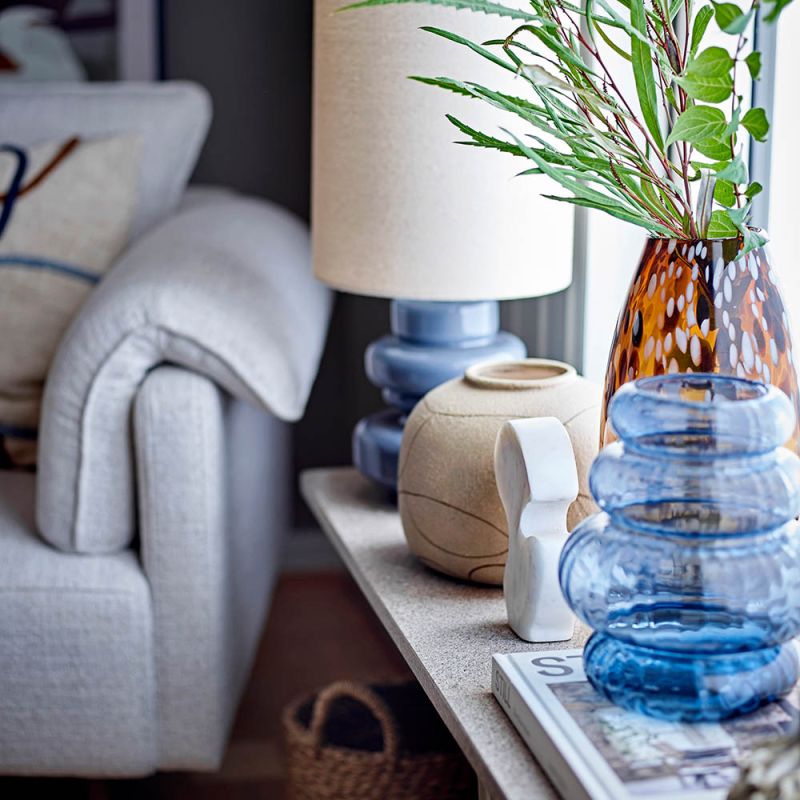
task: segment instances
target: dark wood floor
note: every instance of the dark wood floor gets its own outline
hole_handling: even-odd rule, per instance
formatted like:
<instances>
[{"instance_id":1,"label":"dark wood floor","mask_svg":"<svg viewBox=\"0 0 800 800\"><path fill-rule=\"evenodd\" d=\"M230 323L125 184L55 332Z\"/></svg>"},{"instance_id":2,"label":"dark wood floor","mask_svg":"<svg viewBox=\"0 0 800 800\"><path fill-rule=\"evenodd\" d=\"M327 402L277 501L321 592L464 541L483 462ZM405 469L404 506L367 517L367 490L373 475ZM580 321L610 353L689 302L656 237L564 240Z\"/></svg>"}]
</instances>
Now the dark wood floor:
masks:
<instances>
[{"instance_id":1,"label":"dark wood floor","mask_svg":"<svg viewBox=\"0 0 800 800\"><path fill-rule=\"evenodd\" d=\"M339 678L367 679L408 676L406 665L350 578L344 573L285 574L279 581L269 619L249 684L242 701L222 769L217 774L160 774L144 780L106 781L0 778L0 799L52 798L59 800L152 800L284 800L285 789L280 717L283 707L294 698Z\"/></svg>"}]
</instances>

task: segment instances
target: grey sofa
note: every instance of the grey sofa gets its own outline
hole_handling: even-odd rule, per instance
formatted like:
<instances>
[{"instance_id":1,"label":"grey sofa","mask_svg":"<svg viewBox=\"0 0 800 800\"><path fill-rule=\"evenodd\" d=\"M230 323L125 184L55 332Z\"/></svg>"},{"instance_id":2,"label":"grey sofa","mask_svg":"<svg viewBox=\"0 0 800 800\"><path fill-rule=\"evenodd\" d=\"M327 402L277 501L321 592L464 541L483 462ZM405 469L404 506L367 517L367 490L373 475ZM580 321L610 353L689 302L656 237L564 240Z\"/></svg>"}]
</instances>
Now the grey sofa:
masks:
<instances>
[{"instance_id":1,"label":"grey sofa","mask_svg":"<svg viewBox=\"0 0 800 800\"><path fill-rule=\"evenodd\" d=\"M200 89L169 85L157 86L0 88L0 139L26 144L62 133L96 135L108 130L139 130L144 138L143 192L133 241L104 281L94 291L62 341L45 386L38 474L0 472L0 774L140 775L163 769L213 769L218 765L265 618L287 516L290 485L289 422L301 417L319 361L329 313L329 295L312 279L307 231L301 222L269 203L221 192L182 192L208 124L209 104ZM161 168L180 172L177 189L156 173Z\"/></svg>"}]
</instances>

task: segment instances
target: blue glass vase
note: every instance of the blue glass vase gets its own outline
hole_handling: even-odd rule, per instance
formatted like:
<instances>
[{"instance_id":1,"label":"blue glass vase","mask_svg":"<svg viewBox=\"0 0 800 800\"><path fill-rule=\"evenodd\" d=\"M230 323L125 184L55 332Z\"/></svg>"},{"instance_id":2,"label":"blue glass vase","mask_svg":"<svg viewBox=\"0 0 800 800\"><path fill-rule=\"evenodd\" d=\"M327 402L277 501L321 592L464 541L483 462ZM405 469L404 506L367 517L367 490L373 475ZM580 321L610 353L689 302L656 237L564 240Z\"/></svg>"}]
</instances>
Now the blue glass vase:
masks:
<instances>
[{"instance_id":1,"label":"blue glass vase","mask_svg":"<svg viewBox=\"0 0 800 800\"><path fill-rule=\"evenodd\" d=\"M560 581L565 597L577 615L595 631L584 651L585 672L594 687L616 704L666 720L714 721L752 710L762 703L785 694L797 681L800 663L794 638L800 631L800 536L795 518L800 510L800 458L782 446L791 437L795 422L793 405L779 389L754 382L712 374L677 374L644 379L623 386L611 401L609 417L618 440L601 451L590 472L590 489L601 510L574 530L560 558Z\"/></svg>"}]
</instances>

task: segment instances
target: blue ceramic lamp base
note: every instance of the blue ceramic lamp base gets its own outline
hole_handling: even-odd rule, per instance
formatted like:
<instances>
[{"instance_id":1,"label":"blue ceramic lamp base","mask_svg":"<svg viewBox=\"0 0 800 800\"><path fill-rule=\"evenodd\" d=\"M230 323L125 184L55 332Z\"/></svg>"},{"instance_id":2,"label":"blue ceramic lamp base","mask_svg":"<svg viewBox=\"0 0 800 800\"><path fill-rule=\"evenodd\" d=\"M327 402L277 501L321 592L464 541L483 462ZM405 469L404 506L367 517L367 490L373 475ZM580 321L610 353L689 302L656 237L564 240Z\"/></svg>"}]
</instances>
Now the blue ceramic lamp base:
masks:
<instances>
[{"instance_id":1,"label":"blue ceramic lamp base","mask_svg":"<svg viewBox=\"0 0 800 800\"><path fill-rule=\"evenodd\" d=\"M359 421L353 435L353 462L364 475L390 490L396 490L398 456L406 417L423 395L445 381L461 376L468 366L484 361L521 359L526 356L525 346L517 336L499 331L499 304L495 301L463 302L433 302L394 300L391 306L391 334L371 344L365 353L365 368L370 381L381 388L384 400L391 407Z\"/></svg>"}]
</instances>

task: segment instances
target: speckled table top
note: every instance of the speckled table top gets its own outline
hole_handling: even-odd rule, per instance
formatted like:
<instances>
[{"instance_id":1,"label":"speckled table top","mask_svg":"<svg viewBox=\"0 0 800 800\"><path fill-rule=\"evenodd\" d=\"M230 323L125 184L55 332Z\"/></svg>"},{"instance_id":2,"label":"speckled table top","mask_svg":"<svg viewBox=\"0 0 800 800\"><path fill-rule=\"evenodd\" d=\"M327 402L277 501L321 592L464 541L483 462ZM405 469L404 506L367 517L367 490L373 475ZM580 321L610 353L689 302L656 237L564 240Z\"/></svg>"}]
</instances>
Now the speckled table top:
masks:
<instances>
[{"instance_id":1,"label":"speckled table top","mask_svg":"<svg viewBox=\"0 0 800 800\"><path fill-rule=\"evenodd\" d=\"M581 647L589 632L579 627L571 642L537 645L518 640L508 627L501 589L463 583L441 576L418 563L407 549L396 508L386 502L380 491L351 468L306 471L300 480L303 494L337 551L477 773L483 788L494 798L535 800L557 798L557 793L491 694L491 655L499 653Z\"/></svg>"}]
</instances>

